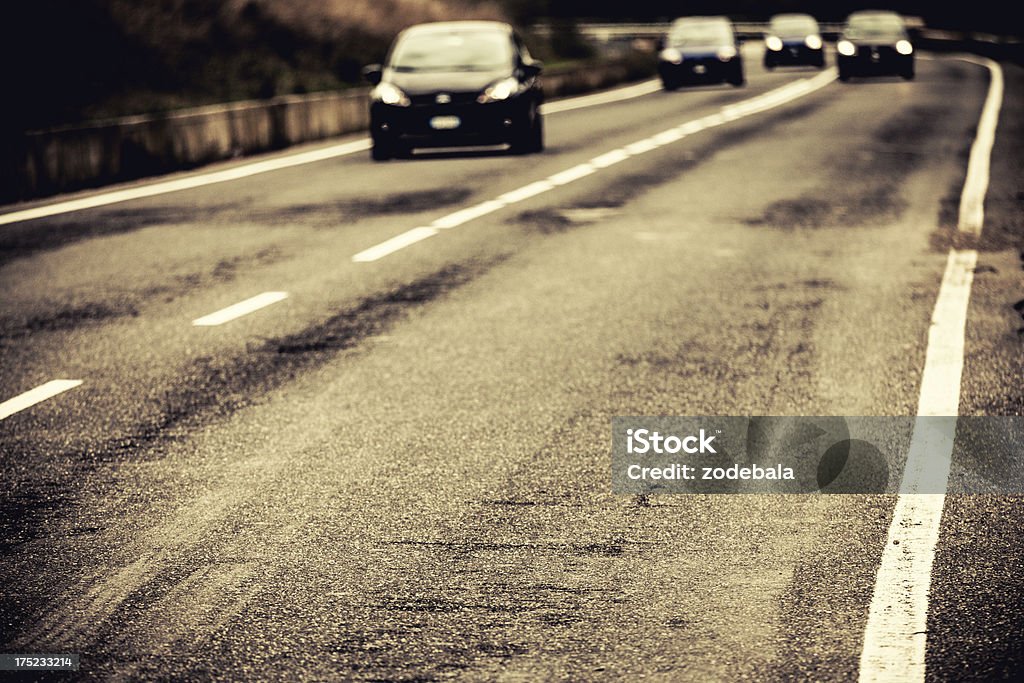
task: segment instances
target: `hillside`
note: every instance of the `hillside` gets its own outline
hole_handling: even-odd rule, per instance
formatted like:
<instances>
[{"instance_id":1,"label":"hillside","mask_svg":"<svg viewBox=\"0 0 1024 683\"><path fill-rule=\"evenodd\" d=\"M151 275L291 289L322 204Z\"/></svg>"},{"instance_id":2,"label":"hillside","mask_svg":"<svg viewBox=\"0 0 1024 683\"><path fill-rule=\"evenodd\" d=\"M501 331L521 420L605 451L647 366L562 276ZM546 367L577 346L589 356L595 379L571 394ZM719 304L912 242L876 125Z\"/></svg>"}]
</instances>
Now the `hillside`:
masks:
<instances>
[{"instance_id":1,"label":"hillside","mask_svg":"<svg viewBox=\"0 0 1024 683\"><path fill-rule=\"evenodd\" d=\"M1016 8L993 0L980 0L969 7L949 6L917 0L892 0L876 3L859 0L777 0L767 3L750 0L693 0L683 5L667 0L471 0L45 0L31 0L5 6L0 24L0 49L6 69L5 100L11 102L0 115L0 134L17 134L22 131L136 113L160 111L201 104L332 89L360 83L360 66L381 59L392 37L405 26L422 21L462 18L498 18L525 25L544 17L565 28L551 45L531 45L542 59L577 58L587 51L574 36L571 23L575 18L665 20L681 13L717 13L761 21L774 11L810 11L823 19L838 20L851 10L866 5L882 5L924 17L931 26L957 26L997 32L1020 31L1019 22L1009 20Z\"/></svg>"},{"instance_id":2,"label":"hillside","mask_svg":"<svg viewBox=\"0 0 1024 683\"><path fill-rule=\"evenodd\" d=\"M359 81L359 70L365 62L381 58L392 36L404 26L423 21L459 18L505 18L503 10L488 0L332 0L299 3L283 0L36 0L5 8L9 20L0 22L5 62L8 66L7 101L19 104L4 111L3 128L9 132L119 115L169 109L183 106L336 88Z\"/></svg>"}]
</instances>

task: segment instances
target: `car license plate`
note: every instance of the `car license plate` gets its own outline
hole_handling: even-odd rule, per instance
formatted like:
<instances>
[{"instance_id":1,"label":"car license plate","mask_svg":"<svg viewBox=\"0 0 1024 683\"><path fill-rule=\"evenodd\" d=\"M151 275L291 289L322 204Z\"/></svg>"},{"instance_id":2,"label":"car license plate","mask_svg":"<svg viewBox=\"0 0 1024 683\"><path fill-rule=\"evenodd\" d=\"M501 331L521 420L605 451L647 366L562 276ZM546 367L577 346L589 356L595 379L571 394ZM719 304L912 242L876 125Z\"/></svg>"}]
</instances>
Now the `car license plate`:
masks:
<instances>
[{"instance_id":1,"label":"car license plate","mask_svg":"<svg viewBox=\"0 0 1024 683\"><path fill-rule=\"evenodd\" d=\"M707 70L705 65L701 64L698 64L693 67L693 72L697 74L704 74Z\"/></svg>"},{"instance_id":2,"label":"car license plate","mask_svg":"<svg viewBox=\"0 0 1024 683\"><path fill-rule=\"evenodd\" d=\"M461 124L461 119L456 116L435 116L430 119L430 127L436 130L450 130L457 129Z\"/></svg>"}]
</instances>

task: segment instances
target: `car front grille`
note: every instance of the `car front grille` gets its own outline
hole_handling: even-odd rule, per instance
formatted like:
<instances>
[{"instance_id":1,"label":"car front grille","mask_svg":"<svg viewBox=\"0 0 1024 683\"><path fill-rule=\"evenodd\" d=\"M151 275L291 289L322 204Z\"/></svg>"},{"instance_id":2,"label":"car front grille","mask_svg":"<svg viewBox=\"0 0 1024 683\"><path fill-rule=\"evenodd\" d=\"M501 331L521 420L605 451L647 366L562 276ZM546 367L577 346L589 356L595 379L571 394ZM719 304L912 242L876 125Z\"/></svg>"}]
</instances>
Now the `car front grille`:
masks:
<instances>
[{"instance_id":1,"label":"car front grille","mask_svg":"<svg viewBox=\"0 0 1024 683\"><path fill-rule=\"evenodd\" d=\"M469 92L443 92L438 92L420 95L414 95L410 97L411 102L413 106L418 107L428 106L442 108L448 105L460 105L464 104L475 103L481 93L475 91ZM448 103L438 103L438 96L445 95L451 99Z\"/></svg>"}]
</instances>

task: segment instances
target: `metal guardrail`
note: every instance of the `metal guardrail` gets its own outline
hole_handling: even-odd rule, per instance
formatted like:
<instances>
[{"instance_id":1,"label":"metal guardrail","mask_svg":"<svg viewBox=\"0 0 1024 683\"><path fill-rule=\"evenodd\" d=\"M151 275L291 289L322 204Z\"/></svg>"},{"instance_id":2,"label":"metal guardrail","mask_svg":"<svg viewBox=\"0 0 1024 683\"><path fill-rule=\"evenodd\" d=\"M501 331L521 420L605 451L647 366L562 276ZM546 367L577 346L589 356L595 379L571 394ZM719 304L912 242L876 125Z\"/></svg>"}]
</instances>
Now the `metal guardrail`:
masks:
<instances>
[{"instance_id":1,"label":"metal guardrail","mask_svg":"<svg viewBox=\"0 0 1024 683\"><path fill-rule=\"evenodd\" d=\"M283 96L267 100L230 103L148 115L132 116L74 126L24 133L0 153L0 204L175 171L237 156L268 151L366 129L368 125L368 87L346 91ZM546 95L554 97L602 89L635 78L627 64L611 63L597 66L589 65L547 75L544 80Z\"/></svg>"},{"instance_id":2,"label":"metal guardrail","mask_svg":"<svg viewBox=\"0 0 1024 683\"><path fill-rule=\"evenodd\" d=\"M598 42L609 42L617 40L644 39L660 39L669 31L670 22L630 23L606 23L582 22L577 25L577 29L583 36ZM747 39L760 39L767 33L769 25L767 22L741 22L733 22L734 29L739 37ZM833 38L839 35L843 26L843 22L820 22L820 26L823 37ZM924 28L924 21L919 17L904 17L909 30L919 30ZM539 35L550 36L553 32L552 26L541 24L534 29Z\"/></svg>"},{"instance_id":3,"label":"metal guardrail","mask_svg":"<svg viewBox=\"0 0 1024 683\"><path fill-rule=\"evenodd\" d=\"M625 24L603 23L587 23L578 25L577 29L581 35L598 42L609 42L617 40L646 39L658 39L664 37L669 30L670 22L662 23L637 23ZM738 36L745 38L761 38L768 29L768 24L760 22L734 22L733 26ZM824 23L821 26L823 34L837 34L841 29L842 24ZM534 29L539 35L550 36L553 32L552 26L539 25Z\"/></svg>"}]
</instances>

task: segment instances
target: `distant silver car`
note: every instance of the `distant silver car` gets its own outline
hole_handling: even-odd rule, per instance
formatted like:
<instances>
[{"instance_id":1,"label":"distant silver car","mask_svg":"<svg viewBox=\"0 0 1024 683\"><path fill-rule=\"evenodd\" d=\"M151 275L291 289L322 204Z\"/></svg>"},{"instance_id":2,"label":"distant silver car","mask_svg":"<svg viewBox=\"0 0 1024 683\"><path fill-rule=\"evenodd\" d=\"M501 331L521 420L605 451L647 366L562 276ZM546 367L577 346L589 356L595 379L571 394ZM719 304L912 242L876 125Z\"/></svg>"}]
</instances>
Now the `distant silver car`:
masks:
<instances>
[{"instance_id":1,"label":"distant silver car","mask_svg":"<svg viewBox=\"0 0 1024 683\"><path fill-rule=\"evenodd\" d=\"M913 79L915 74L914 49L903 19L899 14L889 11L859 11L849 15L844 29L837 43L837 63L840 81L847 81L853 76L898 75L908 80Z\"/></svg>"}]
</instances>

